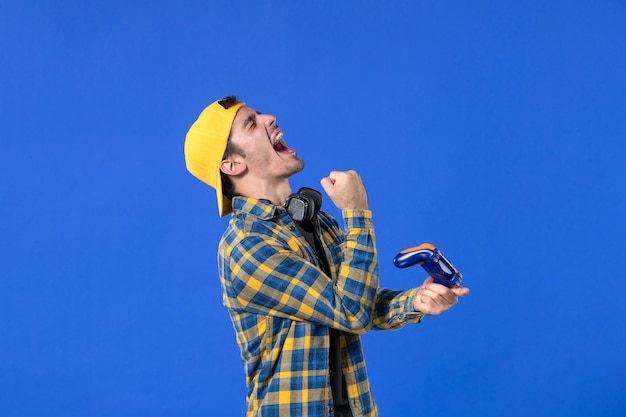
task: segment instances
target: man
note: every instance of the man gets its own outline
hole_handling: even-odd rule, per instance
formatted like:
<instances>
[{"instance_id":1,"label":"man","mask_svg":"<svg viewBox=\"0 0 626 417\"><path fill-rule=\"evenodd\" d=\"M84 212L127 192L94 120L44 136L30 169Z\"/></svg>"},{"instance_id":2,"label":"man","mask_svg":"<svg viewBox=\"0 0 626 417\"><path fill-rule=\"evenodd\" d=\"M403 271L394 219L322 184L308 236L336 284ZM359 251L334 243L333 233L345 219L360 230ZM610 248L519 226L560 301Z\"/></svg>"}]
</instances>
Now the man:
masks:
<instances>
[{"instance_id":1,"label":"man","mask_svg":"<svg viewBox=\"0 0 626 417\"><path fill-rule=\"evenodd\" d=\"M424 315L437 315L456 304L458 297L468 295L469 289L461 287L446 288L427 278L419 288L397 291L379 288L378 267L374 234L366 190L357 172L334 171L321 180L321 186L342 213L345 232L340 229L335 219L318 209L320 201L310 189L292 195L289 178L303 169L304 163L286 143L274 116L260 113L231 97L213 103L204 110L188 132L185 143L186 166L193 175L216 189L219 212L221 216L233 213L228 227L220 241L218 261L224 301L233 323L246 372L248 416L378 416L367 375L359 335L371 329L390 330L421 321ZM306 218L291 210L291 199L300 200L307 211Z\"/></svg>"}]
</instances>

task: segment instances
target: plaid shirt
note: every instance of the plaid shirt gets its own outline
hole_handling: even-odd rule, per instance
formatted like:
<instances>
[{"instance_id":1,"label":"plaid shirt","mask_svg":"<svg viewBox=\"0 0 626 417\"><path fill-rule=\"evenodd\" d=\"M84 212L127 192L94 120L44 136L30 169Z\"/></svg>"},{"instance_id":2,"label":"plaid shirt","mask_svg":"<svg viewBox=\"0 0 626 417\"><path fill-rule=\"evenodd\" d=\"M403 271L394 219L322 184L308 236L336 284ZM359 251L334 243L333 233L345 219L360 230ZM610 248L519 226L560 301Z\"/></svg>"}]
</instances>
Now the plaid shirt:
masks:
<instances>
[{"instance_id":1,"label":"plaid shirt","mask_svg":"<svg viewBox=\"0 0 626 417\"><path fill-rule=\"evenodd\" d=\"M371 329L397 329L408 323L419 323L423 316L412 308L416 290L396 291L378 288L378 267L371 213L367 210L347 210L343 211L345 234L334 219L321 211L314 222L321 237L330 266L332 279L325 275L320 268L315 253L284 209L265 200L235 197L233 201L233 215L220 243L218 261L223 291L223 301L230 314L246 372L248 416L333 416L328 364L329 356L329 327L341 330L342 366L351 408L355 417L378 415L367 374L359 335Z\"/></svg>"}]
</instances>

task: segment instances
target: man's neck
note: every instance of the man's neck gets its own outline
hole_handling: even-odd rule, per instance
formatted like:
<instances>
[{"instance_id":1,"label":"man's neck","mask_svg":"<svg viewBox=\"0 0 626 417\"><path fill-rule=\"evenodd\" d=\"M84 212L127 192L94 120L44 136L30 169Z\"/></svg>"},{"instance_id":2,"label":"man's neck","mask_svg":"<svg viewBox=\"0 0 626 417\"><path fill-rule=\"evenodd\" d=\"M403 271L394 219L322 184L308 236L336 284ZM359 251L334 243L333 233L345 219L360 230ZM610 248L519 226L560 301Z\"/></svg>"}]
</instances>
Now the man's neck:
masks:
<instances>
[{"instance_id":1,"label":"man's neck","mask_svg":"<svg viewBox=\"0 0 626 417\"><path fill-rule=\"evenodd\" d=\"M258 199L263 199L271 201L274 205L280 205L284 204L287 198L292 192L288 179L283 179L285 180L270 183L261 181L252 183L236 184L237 194L247 197Z\"/></svg>"}]
</instances>

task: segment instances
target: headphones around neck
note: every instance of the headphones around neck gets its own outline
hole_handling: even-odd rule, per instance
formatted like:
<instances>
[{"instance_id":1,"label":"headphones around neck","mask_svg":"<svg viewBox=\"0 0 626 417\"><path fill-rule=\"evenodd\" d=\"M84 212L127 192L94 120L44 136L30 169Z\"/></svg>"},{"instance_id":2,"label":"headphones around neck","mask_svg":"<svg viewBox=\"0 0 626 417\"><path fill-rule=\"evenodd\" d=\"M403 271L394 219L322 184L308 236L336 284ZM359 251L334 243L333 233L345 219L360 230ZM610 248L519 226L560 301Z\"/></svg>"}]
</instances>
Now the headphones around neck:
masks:
<instances>
[{"instance_id":1,"label":"headphones around neck","mask_svg":"<svg viewBox=\"0 0 626 417\"><path fill-rule=\"evenodd\" d=\"M307 222L311 221L313 218L319 211L322 205L322 194L316 190L307 187L303 187L298 190L298 192L290 195L285 202L285 208L290 216L294 221Z\"/></svg>"}]
</instances>

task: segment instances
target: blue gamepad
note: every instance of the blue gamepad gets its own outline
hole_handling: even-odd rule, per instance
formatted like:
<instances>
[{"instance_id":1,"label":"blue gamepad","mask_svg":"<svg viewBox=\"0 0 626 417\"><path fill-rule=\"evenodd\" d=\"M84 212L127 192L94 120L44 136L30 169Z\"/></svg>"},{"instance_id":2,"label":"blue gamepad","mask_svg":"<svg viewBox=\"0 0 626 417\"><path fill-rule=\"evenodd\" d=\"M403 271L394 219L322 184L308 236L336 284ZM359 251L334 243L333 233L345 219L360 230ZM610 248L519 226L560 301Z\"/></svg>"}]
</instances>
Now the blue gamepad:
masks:
<instances>
[{"instance_id":1,"label":"blue gamepad","mask_svg":"<svg viewBox=\"0 0 626 417\"><path fill-rule=\"evenodd\" d=\"M434 280L434 281L447 287L459 286L462 280L462 275L441 253L436 247L429 243L425 243L420 245L403 250L394 257L393 261L395 266L399 268L404 268L413 266L417 264L421 265Z\"/></svg>"}]
</instances>

